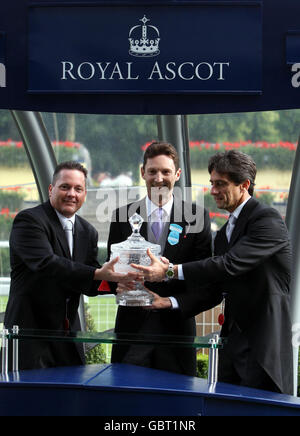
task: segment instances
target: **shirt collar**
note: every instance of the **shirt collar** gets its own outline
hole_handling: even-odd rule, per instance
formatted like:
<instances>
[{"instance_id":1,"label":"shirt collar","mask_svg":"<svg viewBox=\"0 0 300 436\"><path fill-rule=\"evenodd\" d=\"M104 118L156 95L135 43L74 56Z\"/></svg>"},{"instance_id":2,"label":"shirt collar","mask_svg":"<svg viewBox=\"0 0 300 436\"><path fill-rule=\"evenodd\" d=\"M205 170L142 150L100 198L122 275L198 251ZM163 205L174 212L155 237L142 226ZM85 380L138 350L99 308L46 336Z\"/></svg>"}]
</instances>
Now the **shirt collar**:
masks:
<instances>
[{"instance_id":1,"label":"shirt collar","mask_svg":"<svg viewBox=\"0 0 300 436\"><path fill-rule=\"evenodd\" d=\"M231 214L232 215L233 215L237 220L242 210L245 205L249 200L251 197L250 195L246 200L237 207Z\"/></svg>"},{"instance_id":2,"label":"shirt collar","mask_svg":"<svg viewBox=\"0 0 300 436\"><path fill-rule=\"evenodd\" d=\"M75 220L75 213L72 217L68 218L66 217L60 213L55 209L55 211L58 217L63 228L64 228L66 221L70 220L72 223L74 228Z\"/></svg>"},{"instance_id":3,"label":"shirt collar","mask_svg":"<svg viewBox=\"0 0 300 436\"><path fill-rule=\"evenodd\" d=\"M155 210L159 208L159 206L158 206L152 202L148 196L147 195L146 199L147 217L149 218ZM174 200L173 195L172 197L167 203L162 206L163 211L164 209L165 216L170 216Z\"/></svg>"}]
</instances>

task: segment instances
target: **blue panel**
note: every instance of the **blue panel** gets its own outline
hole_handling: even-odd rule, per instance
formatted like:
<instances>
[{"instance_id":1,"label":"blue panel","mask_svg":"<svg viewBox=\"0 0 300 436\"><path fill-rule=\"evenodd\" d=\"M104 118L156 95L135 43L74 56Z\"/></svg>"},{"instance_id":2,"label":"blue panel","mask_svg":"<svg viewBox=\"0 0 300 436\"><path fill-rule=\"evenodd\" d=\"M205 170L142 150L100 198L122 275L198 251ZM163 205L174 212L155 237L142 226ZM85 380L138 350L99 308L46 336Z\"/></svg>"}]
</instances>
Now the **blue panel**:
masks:
<instances>
[{"instance_id":1,"label":"blue panel","mask_svg":"<svg viewBox=\"0 0 300 436\"><path fill-rule=\"evenodd\" d=\"M4 32L0 32L0 63L6 64L5 63L5 58L6 60L5 51L5 36Z\"/></svg>"},{"instance_id":2,"label":"blue panel","mask_svg":"<svg viewBox=\"0 0 300 436\"><path fill-rule=\"evenodd\" d=\"M300 415L300 400L294 397L221 383L209 387L206 380L130 365L114 364L112 365L97 365L22 371L17 375L10 373L7 379L0 377L0 415L49 416L89 416L93 415L105 417L102 422L112 422L106 417L117 416L133 416L144 417L143 423L148 427L150 421L145 418L149 416L172 417L192 416L241 415ZM195 420L196 426L200 423Z\"/></svg>"},{"instance_id":3,"label":"blue panel","mask_svg":"<svg viewBox=\"0 0 300 436\"><path fill-rule=\"evenodd\" d=\"M36 92L109 93L177 93L198 93L215 94L234 93L251 94L260 93L262 85L262 17L261 4L257 2L180 2L151 5L142 3L137 6L132 4L95 5L39 7L32 7L30 11L29 32L29 90ZM54 23L59 32L53 32Z\"/></svg>"},{"instance_id":4,"label":"blue panel","mask_svg":"<svg viewBox=\"0 0 300 436\"><path fill-rule=\"evenodd\" d=\"M287 64L292 64L300 62L300 31L296 32L297 31L293 32L290 32L286 37L286 60Z\"/></svg>"},{"instance_id":5,"label":"blue panel","mask_svg":"<svg viewBox=\"0 0 300 436\"><path fill-rule=\"evenodd\" d=\"M9 383L26 385L29 384L33 385L36 383L38 384L63 386L76 385L83 386L88 384L94 377L98 376L110 366L109 364L105 364L101 365L90 365L74 367L49 368L42 370L26 370L20 371L17 375L11 372L8 379ZM4 381L3 377L0 376L0 383Z\"/></svg>"},{"instance_id":6,"label":"blue panel","mask_svg":"<svg viewBox=\"0 0 300 436\"><path fill-rule=\"evenodd\" d=\"M84 93L79 93L79 80L73 80L76 99L70 90L59 88L57 93L28 93L29 87L37 91L45 88L49 90L57 89L53 79L54 69L44 70L45 57L54 53L45 50L40 60L36 55L44 46L44 41L39 42L34 36L45 31L49 38L46 42L50 50L56 40L56 50L61 53L65 42L69 46L71 40L76 42L75 47L71 47L70 55L75 51L78 57L82 54L82 62L95 61L95 47L93 42L89 53L86 47L86 39L81 28L81 19L70 27L67 19L62 20L49 14L41 24L46 29L37 29L38 23L33 16L34 32L29 35L29 10L41 11L39 7L30 7L31 3L23 0L0 1L0 31L5 32L6 66L6 87L0 87L0 109L13 109L52 112L130 114L191 114L274 110L300 108L300 91L298 80L299 71L293 71L287 62L299 61L297 53L298 38L288 38L299 28L300 2L293 0L263 0L261 7L255 2L244 0L227 1L231 16L224 14L224 20L217 14L223 2L209 1L166 1L148 0L145 13L150 21L160 32L160 54L156 57L142 59L129 55L129 33L133 26L138 25L144 11L140 0L121 0L117 3L110 1L80 1L85 6L97 10L105 4L108 9L125 7L125 22L115 13L115 25L126 32L122 35L113 27L97 47L99 55L112 43L116 45L115 52L123 56L122 62L130 69L132 80L118 82L119 89L111 87L117 80L106 80L107 88L95 91L95 83L85 84ZM143 83L143 89L135 89L144 93L139 94L134 91L138 71L133 69L135 65L152 62L156 59L163 59L163 65L167 62L178 62L172 58L176 55L186 61L185 52L191 57L195 51L195 37L199 40L196 46L203 59L210 65L221 56L213 37L220 38L220 27L224 44L229 42L232 49L230 62L242 59L241 76L233 69L237 81L232 83L231 95L226 81L218 80L212 75L212 81L198 80L197 86L191 87L193 81L181 79L185 87L179 87L178 82L173 81L172 63L167 71L162 68L154 74L158 80L152 82L158 87L151 92L147 87L148 81ZM72 0L48 0L44 3L46 10L58 11L57 6L67 9L73 9L77 3ZM194 43L181 46L177 38L184 33ZM213 15L206 20L199 11L207 11L215 6L216 20ZM157 11L167 9L170 22L159 19ZM189 79L191 63L181 66L184 78ZM195 25L195 16L191 17L192 27L189 21L189 13L194 7L197 12L198 21ZM254 77L245 82L244 65ZM81 75L88 74L89 64L82 67ZM260 41L262 41L263 61L260 65ZM41 72L41 78L31 76L35 70ZM258 26L260 12L262 12L262 30ZM123 74L116 67L113 77ZM96 32L96 27L101 31L100 26L94 26L89 32ZM213 57L207 52L206 45L212 50ZM171 25L174 16L179 16L175 24ZM227 62L228 56L224 56L219 62ZM229 71L224 64L224 78ZM242 10L247 11L247 17L242 16ZM260 79L258 74L261 67L263 73ZM203 65L208 73L210 67ZM196 57L190 60L195 65ZM253 94L257 89L262 94ZM176 14L183 7L183 13ZM238 13L240 20L234 20ZM248 27L252 21L253 29ZM162 71L162 80L158 77ZM132 62L131 67L125 62ZM31 70L27 71L29 62ZM134 16L134 10L139 12ZM175 85L172 91L172 81ZM171 43L172 38L176 44Z\"/></svg>"},{"instance_id":7,"label":"blue panel","mask_svg":"<svg viewBox=\"0 0 300 436\"><path fill-rule=\"evenodd\" d=\"M6 86L6 62L5 43L5 34L4 32L0 32L0 86L1 88L5 88Z\"/></svg>"}]
</instances>

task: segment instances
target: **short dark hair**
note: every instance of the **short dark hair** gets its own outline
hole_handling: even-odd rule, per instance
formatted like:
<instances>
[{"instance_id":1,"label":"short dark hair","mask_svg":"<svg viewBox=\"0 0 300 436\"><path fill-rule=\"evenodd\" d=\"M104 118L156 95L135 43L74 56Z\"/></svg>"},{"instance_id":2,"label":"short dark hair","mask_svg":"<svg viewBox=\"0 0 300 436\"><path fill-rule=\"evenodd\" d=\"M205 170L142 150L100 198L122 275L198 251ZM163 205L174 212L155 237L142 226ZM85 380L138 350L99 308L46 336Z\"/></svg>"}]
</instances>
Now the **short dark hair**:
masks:
<instances>
[{"instance_id":1,"label":"short dark hair","mask_svg":"<svg viewBox=\"0 0 300 436\"><path fill-rule=\"evenodd\" d=\"M165 142L153 141L147 148L144 154L143 163L143 168L145 168L148 159L153 158L160 155L165 155L172 159L174 162L176 172L179 168L179 159L178 154L174 146L169 143Z\"/></svg>"},{"instance_id":2,"label":"short dark hair","mask_svg":"<svg viewBox=\"0 0 300 436\"><path fill-rule=\"evenodd\" d=\"M85 181L86 181L88 172L86 168L83 165L76 161L66 161L57 165L57 167L55 169L52 180L52 184L53 186L56 182L58 178L59 173L63 170L65 169L70 170L77 170L83 173L85 177Z\"/></svg>"},{"instance_id":3,"label":"short dark hair","mask_svg":"<svg viewBox=\"0 0 300 436\"><path fill-rule=\"evenodd\" d=\"M250 184L248 192L252 197L254 190L256 174L256 165L252 158L248 155L242 152L235 150L231 150L222 153L218 153L211 157L209 161L208 168L209 173L211 174L213 170L221 174L226 175L231 181L237 185L242 183L249 178Z\"/></svg>"}]
</instances>

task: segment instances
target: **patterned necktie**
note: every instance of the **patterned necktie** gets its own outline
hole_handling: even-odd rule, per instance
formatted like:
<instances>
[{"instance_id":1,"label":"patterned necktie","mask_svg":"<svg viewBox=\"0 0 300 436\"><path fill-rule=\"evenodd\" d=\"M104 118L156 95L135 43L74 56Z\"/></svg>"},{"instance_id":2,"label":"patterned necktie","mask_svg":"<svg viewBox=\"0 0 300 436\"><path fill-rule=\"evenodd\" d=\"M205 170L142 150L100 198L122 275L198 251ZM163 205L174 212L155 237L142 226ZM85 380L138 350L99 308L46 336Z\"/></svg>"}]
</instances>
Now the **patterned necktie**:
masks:
<instances>
[{"instance_id":1,"label":"patterned necktie","mask_svg":"<svg viewBox=\"0 0 300 436\"><path fill-rule=\"evenodd\" d=\"M153 233L157 241L159 240L162 231L163 225L162 216L163 218L163 212L162 208L158 208L154 211L153 215L154 217L154 221L151 226Z\"/></svg>"},{"instance_id":2,"label":"patterned necktie","mask_svg":"<svg viewBox=\"0 0 300 436\"><path fill-rule=\"evenodd\" d=\"M232 214L230 214L226 228L226 234L228 242L230 242L231 237L237 218Z\"/></svg>"},{"instance_id":3,"label":"patterned necktie","mask_svg":"<svg viewBox=\"0 0 300 436\"><path fill-rule=\"evenodd\" d=\"M68 243L71 256L72 258L73 252L73 224L71 220L68 220L65 222L64 229Z\"/></svg>"}]
</instances>

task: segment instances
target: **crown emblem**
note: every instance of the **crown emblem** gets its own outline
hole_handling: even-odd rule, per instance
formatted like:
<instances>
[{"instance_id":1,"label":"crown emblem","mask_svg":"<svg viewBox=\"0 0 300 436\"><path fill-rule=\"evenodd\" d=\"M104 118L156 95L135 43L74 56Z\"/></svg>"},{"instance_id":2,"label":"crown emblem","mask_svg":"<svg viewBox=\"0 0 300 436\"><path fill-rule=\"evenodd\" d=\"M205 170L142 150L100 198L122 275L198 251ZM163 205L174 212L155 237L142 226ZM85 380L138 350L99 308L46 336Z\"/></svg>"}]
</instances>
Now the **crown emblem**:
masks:
<instances>
[{"instance_id":1,"label":"crown emblem","mask_svg":"<svg viewBox=\"0 0 300 436\"><path fill-rule=\"evenodd\" d=\"M130 48L129 53L133 56L144 57L148 57L157 56L160 52L159 47L159 43L160 39L159 30L154 25L145 25L149 21L144 14L144 17L140 20L144 25L137 25L131 28L129 32L129 36Z\"/></svg>"}]
</instances>

